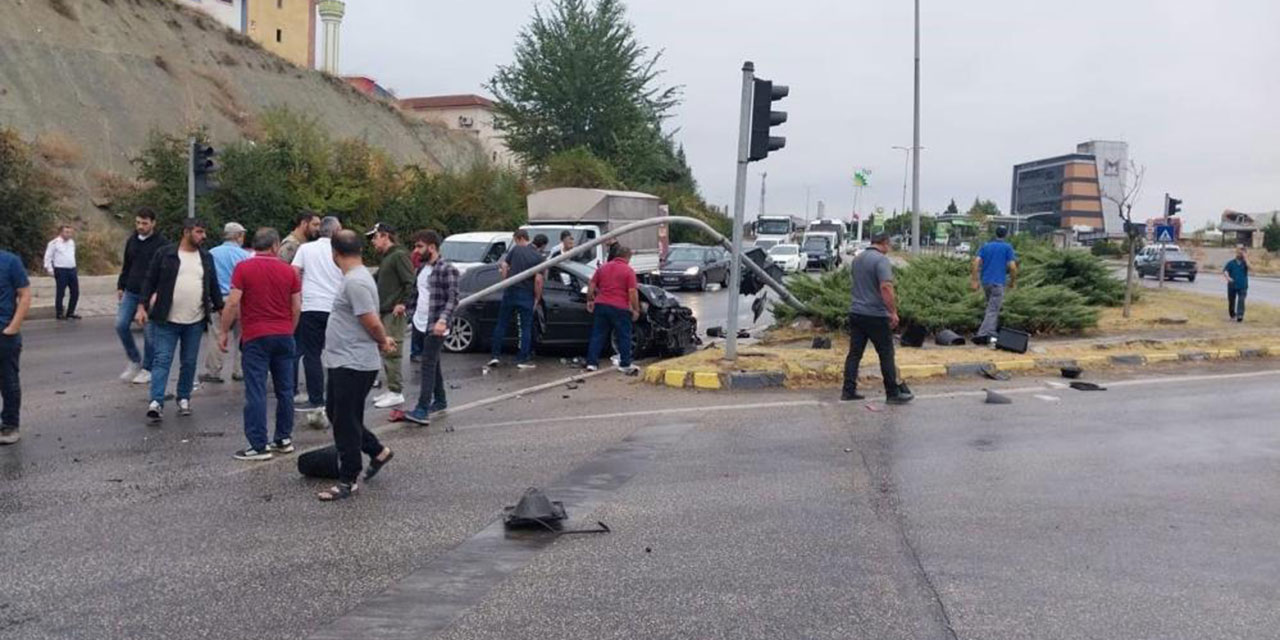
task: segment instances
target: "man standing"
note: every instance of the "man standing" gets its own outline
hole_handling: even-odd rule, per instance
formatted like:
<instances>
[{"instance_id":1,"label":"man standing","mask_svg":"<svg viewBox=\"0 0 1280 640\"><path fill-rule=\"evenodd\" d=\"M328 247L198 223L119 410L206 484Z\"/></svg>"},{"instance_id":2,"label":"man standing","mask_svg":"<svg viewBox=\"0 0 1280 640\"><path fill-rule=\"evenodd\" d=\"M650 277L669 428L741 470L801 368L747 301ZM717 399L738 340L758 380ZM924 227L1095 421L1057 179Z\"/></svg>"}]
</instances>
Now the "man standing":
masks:
<instances>
[{"instance_id":1,"label":"man standing","mask_svg":"<svg viewBox=\"0 0 1280 640\"><path fill-rule=\"evenodd\" d=\"M297 216L294 229L281 243L279 251L279 258L288 264L291 264L300 246L319 237L321 219L319 215L311 211L304 211Z\"/></svg>"},{"instance_id":2,"label":"man standing","mask_svg":"<svg viewBox=\"0 0 1280 640\"><path fill-rule=\"evenodd\" d=\"M533 369L536 365L530 362L532 351L534 311L541 298L544 274L540 274L505 289L493 335L490 366L498 366L510 318L513 311L519 314L519 349L516 366L521 369ZM499 269L503 279L517 275L540 264L543 260L541 253L530 244L528 232L521 229L514 233L515 246L499 262Z\"/></svg>"},{"instance_id":3,"label":"man standing","mask_svg":"<svg viewBox=\"0 0 1280 640\"><path fill-rule=\"evenodd\" d=\"M424 335L419 394L414 410L405 414L405 419L416 424L429 425L429 413L443 411L447 405L440 357L443 343L458 301L459 272L453 265L441 258L439 250L441 239L435 231L427 231L419 235L419 241L425 246L425 259L418 273L410 304L414 308L413 325L415 333Z\"/></svg>"},{"instance_id":4,"label":"man standing","mask_svg":"<svg viewBox=\"0 0 1280 640\"><path fill-rule=\"evenodd\" d=\"M175 395L180 416L191 416L190 398L194 385L202 335L214 313L222 310L223 303L212 258L201 246L206 236L206 224L199 219L189 218L185 221L181 239L178 245L167 245L153 258L143 289L143 309L138 311L139 321L146 321L149 314L153 333L155 356L150 384L151 399L146 415L153 424L162 420L166 387L175 352L181 344L179 376Z\"/></svg>"},{"instance_id":5,"label":"man standing","mask_svg":"<svg viewBox=\"0 0 1280 640\"><path fill-rule=\"evenodd\" d=\"M275 229L263 228L256 231L253 241L254 256L238 264L232 275L231 291L221 318L220 351L227 352L231 325L238 321L241 328L242 343L240 349L245 375L245 402L243 418L248 447L234 453L236 459L250 461L267 460L275 455L294 452L291 436L294 423L293 393L296 370L294 331L301 313L301 281L295 270L278 258L280 239ZM275 438L268 443L267 429L266 382L270 373L276 399Z\"/></svg>"},{"instance_id":6,"label":"man standing","mask_svg":"<svg viewBox=\"0 0 1280 640\"><path fill-rule=\"evenodd\" d=\"M220 292L224 299L230 294L232 276L236 266L252 255L243 248L246 230L243 226L235 222L227 222L223 230L224 243L209 251L213 261ZM205 373L200 376L201 382L222 383L223 353L219 346L223 342L221 318L211 319L212 339L205 350ZM243 380L241 363L239 359L233 357L233 380ZM237 336L236 344L239 343L240 325L231 324Z\"/></svg>"},{"instance_id":7,"label":"man standing","mask_svg":"<svg viewBox=\"0 0 1280 640\"><path fill-rule=\"evenodd\" d=\"M377 286L380 303L381 321L388 334L397 339L397 349L384 354L383 359L387 392L375 397L374 402L376 408L389 408L404 404L402 369L402 351L398 342L404 340L407 328L407 304L415 285L415 275L408 251L396 243L395 228L380 221L365 235L371 239L374 248L382 257L377 276Z\"/></svg>"},{"instance_id":8,"label":"man standing","mask_svg":"<svg viewBox=\"0 0 1280 640\"><path fill-rule=\"evenodd\" d=\"M331 238L342 228L338 218L330 216L323 218L320 225L319 238L302 246L293 258L292 265L299 273L302 283L302 312L295 334L295 342L301 357L306 380L307 402L300 404L295 402L297 410L310 411L325 407L325 371L320 359L326 343L326 327L335 298L343 280L342 273L334 262Z\"/></svg>"},{"instance_id":9,"label":"man standing","mask_svg":"<svg viewBox=\"0 0 1280 640\"><path fill-rule=\"evenodd\" d=\"M19 363L22 347L21 328L31 304L31 294L28 277L20 258L11 252L0 250L0 326L4 326L0 333L0 402L3 406L0 412L0 445L10 445L19 442L21 391L19 373Z\"/></svg>"},{"instance_id":10,"label":"man standing","mask_svg":"<svg viewBox=\"0 0 1280 640\"><path fill-rule=\"evenodd\" d=\"M317 494L321 501L332 501L348 498L356 492L358 478L362 465L362 453L371 457L366 479L373 477L393 456L363 424L365 401L381 367L380 350L384 353L394 350L397 342L386 333L379 318L378 290L374 280L362 263L362 238L351 230L337 232L332 239L332 259L344 274L327 326L323 362L328 371L327 415L333 426L333 434L339 458L339 477L337 485Z\"/></svg>"},{"instance_id":11,"label":"man standing","mask_svg":"<svg viewBox=\"0 0 1280 640\"><path fill-rule=\"evenodd\" d=\"M610 341L611 333L619 353L618 370L628 374L634 373L637 369L632 363L632 323L640 317L637 277L628 262L633 252L628 247L620 246L616 252L616 256L594 273L589 284L587 298L587 310L594 315L593 327L589 343L586 364L587 371L597 371L602 348Z\"/></svg>"},{"instance_id":12,"label":"man standing","mask_svg":"<svg viewBox=\"0 0 1280 640\"><path fill-rule=\"evenodd\" d=\"M79 296L79 288L74 239L75 229L70 225L62 225L59 230L59 235L48 243L44 257L44 270L54 276L56 289L55 298L55 311L57 319L80 319L80 316L75 313ZM64 313L64 292L70 288L69 302Z\"/></svg>"},{"instance_id":13,"label":"man standing","mask_svg":"<svg viewBox=\"0 0 1280 640\"><path fill-rule=\"evenodd\" d=\"M983 245L973 262L971 286L974 291L978 290L980 284L986 298L986 308L983 321L974 340L974 344L989 344L997 338L999 319L1007 284L1011 290L1016 284L1017 256L1013 248L1005 239L1007 235L1007 228L999 226L996 230L996 239Z\"/></svg>"},{"instance_id":14,"label":"man standing","mask_svg":"<svg viewBox=\"0 0 1280 640\"><path fill-rule=\"evenodd\" d=\"M890 249L890 235L884 232L873 235L871 246L852 260L852 300L849 317L850 349L846 358L841 401L851 401L864 399L857 391L858 371L868 340L873 344L878 356L888 404L904 404L912 400L913 396L897 379L892 331L899 325L892 267L887 255Z\"/></svg>"},{"instance_id":15,"label":"man standing","mask_svg":"<svg viewBox=\"0 0 1280 640\"><path fill-rule=\"evenodd\" d=\"M574 248L575 242L572 232L568 230L564 230L559 234L560 241L558 245L552 249L548 257L553 258Z\"/></svg>"},{"instance_id":16,"label":"man standing","mask_svg":"<svg viewBox=\"0 0 1280 640\"><path fill-rule=\"evenodd\" d=\"M426 231L421 231L414 235L414 245L410 257L415 275L419 272L425 260L426 246L424 240ZM410 323L411 338L410 342L411 362L415 364L420 363L425 334L419 331ZM412 304L407 312L413 313Z\"/></svg>"},{"instance_id":17,"label":"man standing","mask_svg":"<svg viewBox=\"0 0 1280 640\"><path fill-rule=\"evenodd\" d=\"M144 350L140 356L131 332L131 326L142 303L142 291L152 259L159 249L168 244L155 231L156 217L155 211L143 206L135 214L135 235L130 236L125 246L121 273L117 282L118 311L115 328L129 362L119 379L137 384L149 384L154 356L153 331L151 325L143 324Z\"/></svg>"},{"instance_id":18,"label":"man standing","mask_svg":"<svg viewBox=\"0 0 1280 640\"><path fill-rule=\"evenodd\" d=\"M1225 265L1223 273L1228 284L1227 296L1230 318L1239 323L1243 323L1246 306L1246 300L1249 284L1248 279L1249 267L1246 248L1241 244L1236 250L1236 256Z\"/></svg>"}]
</instances>

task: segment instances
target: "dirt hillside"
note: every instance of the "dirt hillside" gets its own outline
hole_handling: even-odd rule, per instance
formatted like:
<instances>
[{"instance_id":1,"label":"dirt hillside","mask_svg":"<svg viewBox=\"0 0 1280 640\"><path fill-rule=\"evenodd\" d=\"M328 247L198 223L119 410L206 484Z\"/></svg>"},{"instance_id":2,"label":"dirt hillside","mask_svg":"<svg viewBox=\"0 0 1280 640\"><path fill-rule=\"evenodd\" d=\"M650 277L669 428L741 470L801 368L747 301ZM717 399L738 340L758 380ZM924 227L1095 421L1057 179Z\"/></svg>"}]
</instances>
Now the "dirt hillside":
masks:
<instances>
[{"instance_id":1,"label":"dirt hillside","mask_svg":"<svg viewBox=\"0 0 1280 640\"><path fill-rule=\"evenodd\" d=\"M363 137L402 162L413 162L433 170L463 169L484 158L473 138L438 126L411 121L391 106L363 96L339 80L316 71L298 68L197 12L163 0L0 0L0 126L12 127L35 145L46 164L57 169L67 182L63 200L71 215L92 224L96 213L93 202L115 176L133 177L131 163L153 129L176 134L201 125L208 127L215 146L253 134L256 114L268 107L285 105L318 118L337 137Z\"/></svg>"}]
</instances>

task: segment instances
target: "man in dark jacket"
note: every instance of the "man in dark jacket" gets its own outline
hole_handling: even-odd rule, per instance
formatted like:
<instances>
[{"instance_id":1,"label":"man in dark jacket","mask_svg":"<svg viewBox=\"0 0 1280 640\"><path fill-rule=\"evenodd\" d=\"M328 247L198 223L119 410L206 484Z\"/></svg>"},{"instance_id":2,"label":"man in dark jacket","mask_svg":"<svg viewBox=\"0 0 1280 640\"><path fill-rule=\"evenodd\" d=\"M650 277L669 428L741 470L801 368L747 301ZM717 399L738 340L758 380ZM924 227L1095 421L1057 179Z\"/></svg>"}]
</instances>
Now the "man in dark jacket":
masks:
<instances>
[{"instance_id":1,"label":"man in dark jacket","mask_svg":"<svg viewBox=\"0 0 1280 640\"><path fill-rule=\"evenodd\" d=\"M382 257L376 279L379 298L381 320L388 334L398 341L394 350L382 353L387 391L373 399L376 408L390 408L404 404L402 366L402 343L405 338L407 323L407 303L415 285L415 272L408 251L397 243L395 229L386 223L380 221L366 235L374 248Z\"/></svg>"},{"instance_id":2,"label":"man in dark jacket","mask_svg":"<svg viewBox=\"0 0 1280 640\"><path fill-rule=\"evenodd\" d=\"M144 309L139 311L139 320L146 320L149 313L152 328L155 356L150 384L150 402L146 416L153 423L161 421L166 387L175 352L181 342L180 371L176 394L179 416L191 415L190 397L193 389L202 336L213 314L222 310L223 301L211 255L201 247L206 235L206 223L189 217L185 222L180 244L167 246L156 254L148 271L143 290Z\"/></svg>"},{"instance_id":3,"label":"man in dark jacket","mask_svg":"<svg viewBox=\"0 0 1280 640\"><path fill-rule=\"evenodd\" d=\"M425 247L425 258L418 271L417 281L408 305L414 309L413 322L415 330L425 334L421 365L420 388L415 408L404 415L407 421L424 426L429 425L429 412L443 410L445 403L445 392L440 357L444 341L459 299L459 270L441 257L439 250L441 239L435 231L425 231L417 238Z\"/></svg>"},{"instance_id":4,"label":"man in dark jacket","mask_svg":"<svg viewBox=\"0 0 1280 640\"><path fill-rule=\"evenodd\" d=\"M156 213L147 207L141 207L135 214L135 235L130 236L125 246L121 272L117 282L118 310L115 328L128 358L128 364L120 376L120 380L141 384L149 384L154 356L152 328L144 325L144 350L140 355L131 331L131 326L143 301L142 290L152 258L159 249L168 243L156 232Z\"/></svg>"}]
</instances>

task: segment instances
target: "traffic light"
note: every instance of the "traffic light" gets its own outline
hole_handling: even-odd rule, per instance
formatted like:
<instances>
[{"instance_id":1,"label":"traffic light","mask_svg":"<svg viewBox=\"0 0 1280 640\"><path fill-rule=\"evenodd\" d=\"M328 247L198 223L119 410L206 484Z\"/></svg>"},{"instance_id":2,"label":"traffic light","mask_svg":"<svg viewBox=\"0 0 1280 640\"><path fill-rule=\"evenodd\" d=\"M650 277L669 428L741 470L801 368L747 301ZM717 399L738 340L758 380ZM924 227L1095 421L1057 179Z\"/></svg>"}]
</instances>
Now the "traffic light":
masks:
<instances>
[{"instance_id":1,"label":"traffic light","mask_svg":"<svg viewBox=\"0 0 1280 640\"><path fill-rule=\"evenodd\" d=\"M770 80L754 79L749 161L763 160L771 152L784 148L786 143L786 137L770 136L771 128L787 122L787 112L771 111L772 103L788 96L789 88L783 85L775 85Z\"/></svg>"},{"instance_id":2,"label":"traffic light","mask_svg":"<svg viewBox=\"0 0 1280 640\"><path fill-rule=\"evenodd\" d=\"M193 144L191 152L191 161L193 165L193 176L196 194L204 194L218 187L213 177L219 168L215 161L216 151L213 147L205 143L197 141Z\"/></svg>"},{"instance_id":3,"label":"traffic light","mask_svg":"<svg viewBox=\"0 0 1280 640\"><path fill-rule=\"evenodd\" d=\"M1166 206L1165 217L1174 217L1180 213L1181 209L1182 200L1173 198L1166 194Z\"/></svg>"}]
</instances>

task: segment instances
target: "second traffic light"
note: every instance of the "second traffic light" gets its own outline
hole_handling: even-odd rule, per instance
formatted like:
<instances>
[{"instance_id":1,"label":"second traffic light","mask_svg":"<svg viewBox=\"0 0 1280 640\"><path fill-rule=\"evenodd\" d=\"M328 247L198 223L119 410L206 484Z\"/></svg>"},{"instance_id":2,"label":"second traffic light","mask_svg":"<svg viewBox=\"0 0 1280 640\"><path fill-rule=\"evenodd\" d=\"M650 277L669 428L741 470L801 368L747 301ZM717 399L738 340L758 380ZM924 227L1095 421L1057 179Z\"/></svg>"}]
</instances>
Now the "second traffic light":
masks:
<instances>
[{"instance_id":1,"label":"second traffic light","mask_svg":"<svg viewBox=\"0 0 1280 640\"><path fill-rule=\"evenodd\" d=\"M1165 217L1173 217L1178 215L1181 210L1182 200L1173 198L1166 194L1166 206Z\"/></svg>"},{"instance_id":2,"label":"second traffic light","mask_svg":"<svg viewBox=\"0 0 1280 640\"><path fill-rule=\"evenodd\" d=\"M788 96L789 88L783 85L775 85L771 81L756 78L754 81L749 161L763 160L770 152L785 148L786 137L770 136L772 127L780 125L787 121L787 113L782 111L772 111L772 103Z\"/></svg>"},{"instance_id":3,"label":"second traffic light","mask_svg":"<svg viewBox=\"0 0 1280 640\"><path fill-rule=\"evenodd\" d=\"M203 194L213 190L217 186L212 175L219 169L214 159L216 152L212 146L201 142L195 142L191 152L192 172L196 194Z\"/></svg>"}]
</instances>

